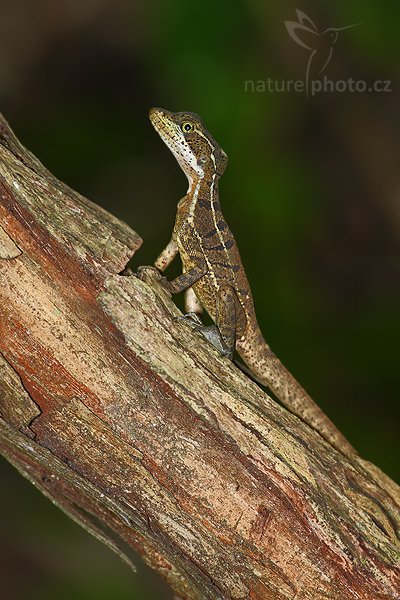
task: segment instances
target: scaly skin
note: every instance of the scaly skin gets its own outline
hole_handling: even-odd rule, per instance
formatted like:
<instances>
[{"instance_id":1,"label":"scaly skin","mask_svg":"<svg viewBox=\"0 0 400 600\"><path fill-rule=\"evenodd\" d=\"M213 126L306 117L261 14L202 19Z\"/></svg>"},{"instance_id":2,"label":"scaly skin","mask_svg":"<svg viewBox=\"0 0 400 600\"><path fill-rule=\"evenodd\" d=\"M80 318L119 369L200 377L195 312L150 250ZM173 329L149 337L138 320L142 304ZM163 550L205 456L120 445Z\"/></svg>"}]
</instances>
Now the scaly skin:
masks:
<instances>
[{"instance_id":1,"label":"scaly skin","mask_svg":"<svg viewBox=\"0 0 400 600\"><path fill-rule=\"evenodd\" d=\"M171 241L155 262L155 267L163 272L179 251L183 267L183 274L171 282L162 281L172 294L187 290L187 311L199 313L202 305L212 318L219 330L227 356L232 357L235 348L250 370L261 383L267 386L286 407L314 429L333 446L347 456L355 455L355 450L278 359L263 338L256 319L251 291L240 257L235 240L221 212L218 190L218 179L223 174L227 161L227 156L205 128L198 116L192 113L174 113L154 107L150 112L150 120L162 139L170 149L188 178L189 188L185 197L179 202L176 219Z\"/></svg>"}]
</instances>

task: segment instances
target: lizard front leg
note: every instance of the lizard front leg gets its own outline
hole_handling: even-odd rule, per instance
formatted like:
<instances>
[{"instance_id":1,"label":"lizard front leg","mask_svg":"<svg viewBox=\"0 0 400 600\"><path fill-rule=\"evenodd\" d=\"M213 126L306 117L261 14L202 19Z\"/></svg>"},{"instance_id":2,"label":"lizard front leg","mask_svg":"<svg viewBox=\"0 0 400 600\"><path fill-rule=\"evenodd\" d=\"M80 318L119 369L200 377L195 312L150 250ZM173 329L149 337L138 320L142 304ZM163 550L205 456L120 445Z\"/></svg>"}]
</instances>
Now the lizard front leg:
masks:
<instances>
[{"instance_id":1,"label":"lizard front leg","mask_svg":"<svg viewBox=\"0 0 400 600\"><path fill-rule=\"evenodd\" d=\"M178 247L174 240L171 240L155 261L154 265L160 272L164 272L165 269L169 266L176 256L178 252Z\"/></svg>"},{"instance_id":2,"label":"lizard front leg","mask_svg":"<svg viewBox=\"0 0 400 600\"><path fill-rule=\"evenodd\" d=\"M207 268L193 268L170 281L164 276L163 277L158 268L149 266L142 266L137 269L136 276L148 283L153 283L158 282L166 290L171 294L177 294L183 292L189 288L207 273Z\"/></svg>"},{"instance_id":3,"label":"lizard front leg","mask_svg":"<svg viewBox=\"0 0 400 600\"><path fill-rule=\"evenodd\" d=\"M175 241L172 238L171 240L155 261L154 266L162 273L169 266L176 256L178 252L178 247ZM203 312L203 308L192 287L189 287L185 292L185 309L186 313L199 315Z\"/></svg>"},{"instance_id":4,"label":"lizard front leg","mask_svg":"<svg viewBox=\"0 0 400 600\"><path fill-rule=\"evenodd\" d=\"M161 280L162 285L172 294L177 294L182 292L186 290L203 277L207 272L207 267L194 267L170 281L163 277Z\"/></svg>"},{"instance_id":5,"label":"lizard front leg","mask_svg":"<svg viewBox=\"0 0 400 600\"><path fill-rule=\"evenodd\" d=\"M167 281L166 278L161 275L174 259L178 253L178 247L175 241L172 238L170 241L158 257L154 263L154 266L141 266L137 268L136 276L147 283L152 284L161 281Z\"/></svg>"}]
</instances>

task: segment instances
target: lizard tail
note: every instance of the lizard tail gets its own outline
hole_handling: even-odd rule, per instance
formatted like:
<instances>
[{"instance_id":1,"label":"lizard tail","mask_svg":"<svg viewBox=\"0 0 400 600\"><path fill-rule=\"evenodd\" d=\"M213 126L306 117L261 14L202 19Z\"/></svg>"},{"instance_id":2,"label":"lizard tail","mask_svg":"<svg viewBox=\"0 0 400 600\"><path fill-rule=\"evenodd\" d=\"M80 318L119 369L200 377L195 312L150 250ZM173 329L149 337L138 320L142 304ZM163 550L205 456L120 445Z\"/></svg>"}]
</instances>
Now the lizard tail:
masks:
<instances>
[{"instance_id":1,"label":"lizard tail","mask_svg":"<svg viewBox=\"0 0 400 600\"><path fill-rule=\"evenodd\" d=\"M321 435L327 441L334 447L348 457L354 456L356 451L331 421L284 366L272 351L264 339L262 334L258 327L251 332L247 331L246 336L237 340L236 347L239 354L258 382L268 387L283 405Z\"/></svg>"}]
</instances>

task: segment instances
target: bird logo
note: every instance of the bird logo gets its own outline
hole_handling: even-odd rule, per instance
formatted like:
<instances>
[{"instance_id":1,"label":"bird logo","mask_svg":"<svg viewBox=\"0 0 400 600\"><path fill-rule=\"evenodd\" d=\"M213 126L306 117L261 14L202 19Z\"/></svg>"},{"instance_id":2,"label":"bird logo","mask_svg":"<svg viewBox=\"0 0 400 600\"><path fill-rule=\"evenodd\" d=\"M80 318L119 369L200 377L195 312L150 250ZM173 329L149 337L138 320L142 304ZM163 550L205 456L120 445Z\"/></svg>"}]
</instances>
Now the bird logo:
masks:
<instances>
[{"instance_id":1,"label":"bird logo","mask_svg":"<svg viewBox=\"0 0 400 600\"><path fill-rule=\"evenodd\" d=\"M310 51L306 73L306 92L308 97L310 77L312 75L317 77L323 73L327 67L332 57L334 47L339 37L339 32L352 28L360 24L359 23L339 28L328 28L323 31L320 31L310 17L309 17L302 11L296 8L296 14L299 21L285 21L285 25L289 35L297 44Z\"/></svg>"}]
</instances>

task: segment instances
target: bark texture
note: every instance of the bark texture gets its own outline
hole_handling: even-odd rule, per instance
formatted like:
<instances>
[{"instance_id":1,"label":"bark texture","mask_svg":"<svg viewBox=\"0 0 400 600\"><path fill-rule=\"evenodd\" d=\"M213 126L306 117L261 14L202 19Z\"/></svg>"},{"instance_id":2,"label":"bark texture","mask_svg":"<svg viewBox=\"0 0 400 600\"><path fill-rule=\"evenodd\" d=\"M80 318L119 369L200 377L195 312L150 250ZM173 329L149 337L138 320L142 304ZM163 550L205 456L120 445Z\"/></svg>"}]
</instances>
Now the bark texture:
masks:
<instances>
[{"instance_id":1,"label":"bark texture","mask_svg":"<svg viewBox=\"0 0 400 600\"><path fill-rule=\"evenodd\" d=\"M399 489L375 467L357 456L350 462L294 416L285 411L193 331L172 318L180 313L159 285L120 274L142 241L129 227L58 181L17 141L3 118L0 122L0 452L62 509L123 556L121 545L136 549L152 567L164 576L178 596L195 600L221 599L282 600L291 599L374 600L399 598Z\"/></svg>"}]
</instances>

